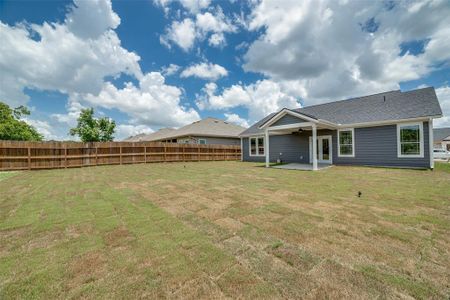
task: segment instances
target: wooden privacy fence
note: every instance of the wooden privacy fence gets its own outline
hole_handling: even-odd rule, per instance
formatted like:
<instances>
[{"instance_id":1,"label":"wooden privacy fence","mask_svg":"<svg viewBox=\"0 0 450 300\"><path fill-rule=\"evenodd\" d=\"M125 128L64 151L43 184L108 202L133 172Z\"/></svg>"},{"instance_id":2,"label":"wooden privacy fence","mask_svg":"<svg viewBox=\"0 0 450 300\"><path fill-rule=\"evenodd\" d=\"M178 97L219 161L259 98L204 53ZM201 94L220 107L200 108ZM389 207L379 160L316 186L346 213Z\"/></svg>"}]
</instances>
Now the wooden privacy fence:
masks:
<instances>
[{"instance_id":1,"label":"wooden privacy fence","mask_svg":"<svg viewBox=\"0 0 450 300\"><path fill-rule=\"evenodd\" d=\"M228 160L239 160L241 153L240 146L218 145L181 144L169 143L141 142L97 142L93 143L71 142L35 142L13 141L0 141L0 170L21 170L44 169L63 168L104 165L121 164L148 163L154 162L199 161Z\"/></svg>"}]
</instances>

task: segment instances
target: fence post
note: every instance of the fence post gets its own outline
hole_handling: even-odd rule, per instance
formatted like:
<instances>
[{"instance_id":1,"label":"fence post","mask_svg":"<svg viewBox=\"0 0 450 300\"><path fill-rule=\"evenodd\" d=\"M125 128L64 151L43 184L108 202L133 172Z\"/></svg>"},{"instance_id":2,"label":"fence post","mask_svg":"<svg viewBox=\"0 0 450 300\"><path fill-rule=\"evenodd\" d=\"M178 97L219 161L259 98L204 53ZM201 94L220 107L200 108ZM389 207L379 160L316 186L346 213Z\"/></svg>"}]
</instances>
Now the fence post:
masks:
<instances>
[{"instance_id":1,"label":"fence post","mask_svg":"<svg viewBox=\"0 0 450 300\"><path fill-rule=\"evenodd\" d=\"M144 146L144 163L147 163L147 148L148 147Z\"/></svg>"},{"instance_id":2,"label":"fence post","mask_svg":"<svg viewBox=\"0 0 450 300\"><path fill-rule=\"evenodd\" d=\"M120 154L119 152L120 162L120 166L122 163L122 146L119 146Z\"/></svg>"},{"instance_id":3,"label":"fence post","mask_svg":"<svg viewBox=\"0 0 450 300\"><path fill-rule=\"evenodd\" d=\"M28 170L31 170L31 150L29 146L28 147Z\"/></svg>"},{"instance_id":4,"label":"fence post","mask_svg":"<svg viewBox=\"0 0 450 300\"><path fill-rule=\"evenodd\" d=\"M99 148L95 147L95 164L97 167L98 163L98 149Z\"/></svg>"},{"instance_id":5,"label":"fence post","mask_svg":"<svg viewBox=\"0 0 450 300\"><path fill-rule=\"evenodd\" d=\"M164 162L168 161L167 160L166 155L166 145L164 142Z\"/></svg>"},{"instance_id":6,"label":"fence post","mask_svg":"<svg viewBox=\"0 0 450 300\"><path fill-rule=\"evenodd\" d=\"M183 161L186 161L185 156L185 144L182 144L182 155Z\"/></svg>"},{"instance_id":7,"label":"fence post","mask_svg":"<svg viewBox=\"0 0 450 300\"><path fill-rule=\"evenodd\" d=\"M201 145L197 144L198 152L198 161L200 161L200 146Z\"/></svg>"},{"instance_id":8,"label":"fence post","mask_svg":"<svg viewBox=\"0 0 450 300\"><path fill-rule=\"evenodd\" d=\"M67 143L64 148L64 168L67 168Z\"/></svg>"}]
</instances>

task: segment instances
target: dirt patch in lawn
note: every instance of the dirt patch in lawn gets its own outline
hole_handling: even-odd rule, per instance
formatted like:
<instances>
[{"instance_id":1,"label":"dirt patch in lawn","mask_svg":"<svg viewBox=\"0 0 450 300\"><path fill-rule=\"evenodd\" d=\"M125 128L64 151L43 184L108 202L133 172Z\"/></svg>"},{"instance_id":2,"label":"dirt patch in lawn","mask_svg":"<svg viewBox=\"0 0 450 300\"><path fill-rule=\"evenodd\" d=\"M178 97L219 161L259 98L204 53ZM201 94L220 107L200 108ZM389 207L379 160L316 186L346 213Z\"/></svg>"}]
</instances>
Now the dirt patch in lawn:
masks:
<instances>
[{"instance_id":1,"label":"dirt patch in lawn","mask_svg":"<svg viewBox=\"0 0 450 300\"><path fill-rule=\"evenodd\" d=\"M133 237L127 229L123 227L119 227L105 234L105 244L110 247L124 247L128 245L134 239Z\"/></svg>"},{"instance_id":2,"label":"dirt patch in lawn","mask_svg":"<svg viewBox=\"0 0 450 300\"><path fill-rule=\"evenodd\" d=\"M105 255L100 251L92 251L75 257L69 265L68 271L70 280L67 284L67 289L71 289L79 287L84 284L88 284L95 281L100 279L108 273L106 268L107 262Z\"/></svg>"}]
</instances>

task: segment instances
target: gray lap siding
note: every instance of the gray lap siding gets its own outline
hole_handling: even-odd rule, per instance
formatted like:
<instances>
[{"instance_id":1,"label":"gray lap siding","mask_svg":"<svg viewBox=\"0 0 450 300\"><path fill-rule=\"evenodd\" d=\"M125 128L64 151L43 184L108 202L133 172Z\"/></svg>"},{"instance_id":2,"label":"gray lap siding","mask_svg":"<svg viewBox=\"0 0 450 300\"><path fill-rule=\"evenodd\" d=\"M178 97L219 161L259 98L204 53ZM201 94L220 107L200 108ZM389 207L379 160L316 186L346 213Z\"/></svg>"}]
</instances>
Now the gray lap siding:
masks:
<instances>
[{"instance_id":1,"label":"gray lap siding","mask_svg":"<svg viewBox=\"0 0 450 300\"><path fill-rule=\"evenodd\" d=\"M428 122L423 122L424 146L424 158L397 158L397 129L396 125L390 125L373 127L359 128L354 128L355 140L355 157L338 157L337 136L337 130L318 130L318 136L323 135L332 135L332 140L333 164L340 165L358 165L377 166L398 167L429 168L430 164L429 141L429 133ZM284 162L288 162L309 163L309 138L311 135L311 131L305 131L300 134L295 135L291 134L270 136L270 153L269 157L271 162L275 162L279 158ZM264 162L266 158L263 156L257 157L249 155L249 138L243 138L243 161Z\"/></svg>"},{"instance_id":2,"label":"gray lap siding","mask_svg":"<svg viewBox=\"0 0 450 300\"><path fill-rule=\"evenodd\" d=\"M337 140L337 131L333 131L333 163L339 165L364 165L402 167L423 168L430 168L429 131L428 122L423 122L424 148L424 158L398 158L397 147L397 125L391 125L361 128L355 128L355 157L338 157Z\"/></svg>"},{"instance_id":3,"label":"gray lap siding","mask_svg":"<svg viewBox=\"0 0 450 300\"><path fill-rule=\"evenodd\" d=\"M269 141L269 150L270 148L269 158L271 162L276 162L278 158L285 162L292 162L309 163L309 144L308 135L304 133L297 135L289 134L291 135L278 135L270 136ZM243 138L243 161L261 162L265 162L265 156L249 156L249 138Z\"/></svg>"}]
</instances>

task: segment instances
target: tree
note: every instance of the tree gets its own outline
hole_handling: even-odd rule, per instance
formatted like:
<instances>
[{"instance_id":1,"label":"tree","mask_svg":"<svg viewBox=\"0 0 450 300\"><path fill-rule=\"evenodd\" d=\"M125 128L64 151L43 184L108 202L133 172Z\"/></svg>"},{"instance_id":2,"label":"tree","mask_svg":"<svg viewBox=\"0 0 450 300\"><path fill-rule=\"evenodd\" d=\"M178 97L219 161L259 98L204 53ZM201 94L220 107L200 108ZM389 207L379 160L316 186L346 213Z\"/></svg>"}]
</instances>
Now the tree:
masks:
<instances>
[{"instance_id":1,"label":"tree","mask_svg":"<svg viewBox=\"0 0 450 300\"><path fill-rule=\"evenodd\" d=\"M99 142L112 141L114 137L115 127L116 126L115 121L105 117L100 119L94 118L94 108L88 108L86 109L82 109L78 118L78 123L76 127L70 130L70 135L74 136L78 135L83 142Z\"/></svg>"},{"instance_id":2,"label":"tree","mask_svg":"<svg viewBox=\"0 0 450 300\"><path fill-rule=\"evenodd\" d=\"M41 141L43 137L34 127L21 120L22 116L30 115L29 109L24 106L20 106L12 110L7 104L0 101L0 140L9 140L32 141Z\"/></svg>"}]
</instances>

